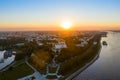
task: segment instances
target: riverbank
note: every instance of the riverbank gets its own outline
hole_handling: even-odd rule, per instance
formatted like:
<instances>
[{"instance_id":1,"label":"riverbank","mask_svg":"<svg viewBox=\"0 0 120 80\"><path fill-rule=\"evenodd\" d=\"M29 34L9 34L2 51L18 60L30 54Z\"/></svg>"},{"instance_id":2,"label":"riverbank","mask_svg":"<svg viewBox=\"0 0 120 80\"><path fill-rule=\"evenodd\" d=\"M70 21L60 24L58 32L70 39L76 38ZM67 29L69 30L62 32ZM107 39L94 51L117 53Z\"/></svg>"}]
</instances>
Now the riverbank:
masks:
<instances>
[{"instance_id":1,"label":"riverbank","mask_svg":"<svg viewBox=\"0 0 120 80\"><path fill-rule=\"evenodd\" d=\"M88 64L96 55L97 53L98 55L98 51L99 51L101 46L100 42L101 36L100 35L96 35L93 39L94 40L90 40L92 41L88 44L90 45L87 45L88 47L84 49L81 49L82 51L77 50L79 51L78 55L72 57L63 63L61 65L61 69L60 67L59 73L62 74L63 78L59 80L64 80L70 76L72 74L77 71L81 68L85 66L87 62ZM95 43L97 44L94 44Z\"/></svg>"},{"instance_id":2,"label":"riverbank","mask_svg":"<svg viewBox=\"0 0 120 80\"><path fill-rule=\"evenodd\" d=\"M80 74L75 77L74 80L120 80L120 61L119 63L120 59L120 42L119 44L120 38L120 33L114 32L109 31L107 35L107 37L103 37L101 38L101 42L103 41L107 41L108 45L106 46L102 45L102 48L100 54L99 59L97 60L85 70Z\"/></svg>"},{"instance_id":3,"label":"riverbank","mask_svg":"<svg viewBox=\"0 0 120 80\"><path fill-rule=\"evenodd\" d=\"M101 50L101 46L99 42L100 48L97 55L88 63L86 63L86 65L81 68L77 71L72 74L72 75L65 79L66 80L72 80L83 71L96 61L99 57L100 52Z\"/></svg>"}]
</instances>

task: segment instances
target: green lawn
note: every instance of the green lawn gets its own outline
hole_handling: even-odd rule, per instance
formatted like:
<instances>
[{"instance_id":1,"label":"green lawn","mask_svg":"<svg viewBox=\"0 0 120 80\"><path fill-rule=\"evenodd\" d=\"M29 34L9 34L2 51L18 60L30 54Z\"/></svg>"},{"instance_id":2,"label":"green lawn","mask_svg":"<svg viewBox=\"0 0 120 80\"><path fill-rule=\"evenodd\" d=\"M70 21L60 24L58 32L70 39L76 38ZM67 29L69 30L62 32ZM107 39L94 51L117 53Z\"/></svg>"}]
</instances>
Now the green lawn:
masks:
<instances>
[{"instance_id":1,"label":"green lawn","mask_svg":"<svg viewBox=\"0 0 120 80\"><path fill-rule=\"evenodd\" d=\"M49 75L45 78L50 79L57 79L57 76L55 75Z\"/></svg>"},{"instance_id":2,"label":"green lawn","mask_svg":"<svg viewBox=\"0 0 120 80\"><path fill-rule=\"evenodd\" d=\"M19 66L14 67L12 70L8 70L4 72L0 73L0 80L17 80L17 79L28 75L33 73L34 72L24 61L22 64L18 65L18 62L17 65Z\"/></svg>"},{"instance_id":3,"label":"green lawn","mask_svg":"<svg viewBox=\"0 0 120 80\"><path fill-rule=\"evenodd\" d=\"M49 67L49 72L51 73L55 73L57 69L57 67L53 68Z\"/></svg>"}]
</instances>

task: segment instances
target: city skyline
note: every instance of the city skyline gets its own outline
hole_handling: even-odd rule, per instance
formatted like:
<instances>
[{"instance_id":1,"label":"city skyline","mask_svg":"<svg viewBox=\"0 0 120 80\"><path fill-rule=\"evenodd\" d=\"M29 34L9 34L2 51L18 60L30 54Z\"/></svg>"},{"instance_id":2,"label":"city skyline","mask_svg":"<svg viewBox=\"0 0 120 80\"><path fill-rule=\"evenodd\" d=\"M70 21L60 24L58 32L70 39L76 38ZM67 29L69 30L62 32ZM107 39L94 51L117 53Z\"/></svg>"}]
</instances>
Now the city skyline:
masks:
<instances>
[{"instance_id":1,"label":"city skyline","mask_svg":"<svg viewBox=\"0 0 120 80\"><path fill-rule=\"evenodd\" d=\"M60 30L64 29L61 26L62 22L66 20L70 21L72 24L72 29L75 30L105 30L107 29L116 30L120 29L120 11L119 9L120 5L120 1L118 0L16 0L1 0L0 3L0 29L1 31L12 30L53 30Z\"/></svg>"}]
</instances>

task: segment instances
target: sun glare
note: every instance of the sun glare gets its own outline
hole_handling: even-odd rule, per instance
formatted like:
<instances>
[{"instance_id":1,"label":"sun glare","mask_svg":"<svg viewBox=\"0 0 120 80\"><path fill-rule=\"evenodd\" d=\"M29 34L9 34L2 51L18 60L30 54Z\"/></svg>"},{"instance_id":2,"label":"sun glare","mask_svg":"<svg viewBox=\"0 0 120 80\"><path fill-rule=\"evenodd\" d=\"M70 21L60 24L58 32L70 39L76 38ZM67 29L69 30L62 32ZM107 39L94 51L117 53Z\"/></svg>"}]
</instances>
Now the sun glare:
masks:
<instances>
[{"instance_id":1,"label":"sun glare","mask_svg":"<svg viewBox=\"0 0 120 80\"><path fill-rule=\"evenodd\" d=\"M68 29L71 28L72 24L70 21L63 21L65 22L61 22L63 23L61 24L64 29Z\"/></svg>"}]
</instances>

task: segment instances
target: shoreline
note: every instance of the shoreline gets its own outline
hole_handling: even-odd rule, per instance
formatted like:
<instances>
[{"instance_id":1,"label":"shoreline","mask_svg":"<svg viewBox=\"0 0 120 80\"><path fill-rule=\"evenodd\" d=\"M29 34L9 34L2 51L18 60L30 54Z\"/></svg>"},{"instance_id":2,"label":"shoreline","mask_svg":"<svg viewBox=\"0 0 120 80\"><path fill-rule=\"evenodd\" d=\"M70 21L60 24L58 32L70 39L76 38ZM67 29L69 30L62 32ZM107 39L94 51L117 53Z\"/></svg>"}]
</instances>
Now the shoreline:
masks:
<instances>
[{"instance_id":1,"label":"shoreline","mask_svg":"<svg viewBox=\"0 0 120 80\"><path fill-rule=\"evenodd\" d=\"M100 42L100 48L97 55L88 63L86 63L86 65L79 69L75 72L65 79L66 80L72 80L78 75L86 69L92 64L99 58L100 53L102 46Z\"/></svg>"}]
</instances>

